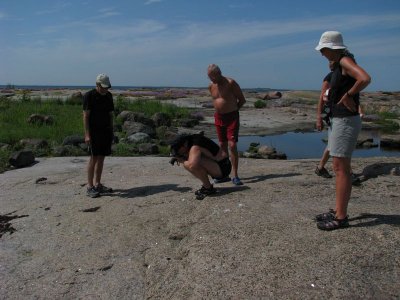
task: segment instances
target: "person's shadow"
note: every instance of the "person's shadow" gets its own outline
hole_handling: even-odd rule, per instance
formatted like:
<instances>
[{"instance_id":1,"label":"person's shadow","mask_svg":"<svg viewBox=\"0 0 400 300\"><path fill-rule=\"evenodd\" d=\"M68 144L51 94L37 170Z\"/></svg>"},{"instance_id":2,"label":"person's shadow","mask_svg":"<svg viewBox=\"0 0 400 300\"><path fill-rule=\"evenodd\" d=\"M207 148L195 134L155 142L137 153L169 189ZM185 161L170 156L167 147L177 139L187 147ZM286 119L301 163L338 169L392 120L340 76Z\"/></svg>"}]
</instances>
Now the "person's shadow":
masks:
<instances>
[{"instance_id":1,"label":"person's shadow","mask_svg":"<svg viewBox=\"0 0 400 300\"><path fill-rule=\"evenodd\" d=\"M217 191L217 193L211 196L218 196L227 195L235 192L242 191L250 189L248 186L244 185L240 186L222 187L215 187L215 188Z\"/></svg>"},{"instance_id":2,"label":"person's shadow","mask_svg":"<svg viewBox=\"0 0 400 300\"><path fill-rule=\"evenodd\" d=\"M166 192L171 190L183 193L191 190L191 188L187 187L180 187L179 188L177 184L164 184L162 185L144 186L127 189L116 189L109 195L111 195L123 198L145 197L160 193Z\"/></svg>"},{"instance_id":3,"label":"person's shadow","mask_svg":"<svg viewBox=\"0 0 400 300\"><path fill-rule=\"evenodd\" d=\"M361 173L356 173L354 174L359 183L364 182L372 178L377 178L378 176L391 174L391 171L396 168L396 169L400 168L400 163L375 163L365 167Z\"/></svg>"},{"instance_id":4,"label":"person's shadow","mask_svg":"<svg viewBox=\"0 0 400 300\"><path fill-rule=\"evenodd\" d=\"M350 225L350 227L368 227L382 225L384 224L389 225L396 227L400 227L400 215L389 215L377 214L363 213L356 217L350 218L349 217L349 222L355 221L359 220L360 222L358 224Z\"/></svg>"},{"instance_id":5,"label":"person's shadow","mask_svg":"<svg viewBox=\"0 0 400 300\"><path fill-rule=\"evenodd\" d=\"M242 178L247 183L254 183L267 180L269 179L280 178L292 177L301 175L303 174L297 173L289 173L285 174L276 174L258 175L250 177Z\"/></svg>"}]
</instances>

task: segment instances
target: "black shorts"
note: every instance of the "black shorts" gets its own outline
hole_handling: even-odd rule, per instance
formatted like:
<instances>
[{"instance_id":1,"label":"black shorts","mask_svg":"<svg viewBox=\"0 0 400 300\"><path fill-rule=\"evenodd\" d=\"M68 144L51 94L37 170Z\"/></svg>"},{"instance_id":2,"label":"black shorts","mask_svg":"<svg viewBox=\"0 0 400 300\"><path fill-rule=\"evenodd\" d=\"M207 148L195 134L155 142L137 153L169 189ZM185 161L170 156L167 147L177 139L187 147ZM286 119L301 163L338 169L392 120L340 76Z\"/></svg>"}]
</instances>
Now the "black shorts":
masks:
<instances>
[{"instance_id":1,"label":"black shorts","mask_svg":"<svg viewBox=\"0 0 400 300\"><path fill-rule=\"evenodd\" d=\"M231 162L228 157L224 159L217 162L220 168L222 174L220 178L213 178L215 179L219 179L227 177L230 173L232 168Z\"/></svg>"},{"instance_id":2,"label":"black shorts","mask_svg":"<svg viewBox=\"0 0 400 300\"><path fill-rule=\"evenodd\" d=\"M107 156L111 154L111 148L113 136L111 131L109 130L105 130L103 131L95 131L91 132L91 155L96 156Z\"/></svg>"}]
</instances>

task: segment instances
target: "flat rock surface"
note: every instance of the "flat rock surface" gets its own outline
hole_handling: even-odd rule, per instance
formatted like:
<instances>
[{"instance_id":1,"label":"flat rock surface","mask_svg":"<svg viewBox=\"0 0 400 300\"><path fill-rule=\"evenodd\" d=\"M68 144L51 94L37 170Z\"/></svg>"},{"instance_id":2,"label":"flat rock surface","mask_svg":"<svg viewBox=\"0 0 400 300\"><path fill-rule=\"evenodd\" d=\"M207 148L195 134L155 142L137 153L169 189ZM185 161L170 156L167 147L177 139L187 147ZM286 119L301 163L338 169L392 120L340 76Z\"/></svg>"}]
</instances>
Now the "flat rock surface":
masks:
<instances>
[{"instance_id":1,"label":"flat rock surface","mask_svg":"<svg viewBox=\"0 0 400 300\"><path fill-rule=\"evenodd\" d=\"M87 198L85 191L87 157L41 158L38 163L28 168L13 170L0 174L0 215L15 216L8 223L16 231L4 233L0 240L0 299L290 299L400 299L400 176L390 175L390 170L400 166L400 158L371 158L353 159L353 168L356 174L368 169L368 175L359 187L354 187L349 207L350 228L325 233L317 229L312 217L334 206L335 179L324 179L313 174L318 160L295 160L285 161L240 159L240 174L245 185L237 187L228 182L216 186L219 194L200 201L195 199L193 192L200 183L180 167L170 165L165 157L110 157L106 159L103 180L106 185L114 188L114 193L95 199Z\"/></svg>"}]
</instances>

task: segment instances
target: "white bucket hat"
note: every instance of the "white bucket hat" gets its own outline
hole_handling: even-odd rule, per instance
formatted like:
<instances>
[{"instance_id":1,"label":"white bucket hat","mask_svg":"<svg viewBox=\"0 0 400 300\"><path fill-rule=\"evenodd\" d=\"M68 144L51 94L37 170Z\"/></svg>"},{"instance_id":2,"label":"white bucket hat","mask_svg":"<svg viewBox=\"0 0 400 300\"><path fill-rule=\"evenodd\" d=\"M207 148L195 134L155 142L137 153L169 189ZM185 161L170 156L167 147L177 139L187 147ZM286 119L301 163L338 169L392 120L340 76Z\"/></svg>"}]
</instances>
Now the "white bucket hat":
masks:
<instances>
[{"instance_id":1,"label":"white bucket hat","mask_svg":"<svg viewBox=\"0 0 400 300\"><path fill-rule=\"evenodd\" d=\"M315 49L318 51L324 48L335 49L344 49L348 48L343 44L343 38L341 33L337 31L325 31L321 36L319 43Z\"/></svg>"},{"instance_id":2,"label":"white bucket hat","mask_svg":"<svg viewBox=\"0 0 400 300\"><path fill-rule=\"evenodd\" d=\"M100 84L102 86L100 87L107 88L111 88L111 85L109 77L105 74L101 73L103 74L99 74L96 79L96 84Z\"/></svg>"}]
</instances>

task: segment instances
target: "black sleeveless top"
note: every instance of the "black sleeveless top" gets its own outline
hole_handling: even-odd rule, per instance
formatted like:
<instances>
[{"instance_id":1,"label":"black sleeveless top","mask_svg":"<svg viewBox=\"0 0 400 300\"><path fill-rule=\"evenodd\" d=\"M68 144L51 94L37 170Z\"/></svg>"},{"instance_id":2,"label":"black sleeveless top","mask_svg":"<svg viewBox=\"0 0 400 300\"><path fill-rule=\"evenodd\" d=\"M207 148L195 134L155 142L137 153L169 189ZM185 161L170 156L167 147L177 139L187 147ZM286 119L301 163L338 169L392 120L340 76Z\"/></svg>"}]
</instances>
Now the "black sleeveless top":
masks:
<instances>
[{"instance_id":1,"label":"black sleeveless top","mask_svg":"<svg viewBox=\"0 0 400 300\"><path fill-rule=\"evenodd\" d=\"M333 117L345 117L358 115L359 101L359 93L355 94L353 98L356 104L356 112L351 112L342 104L339 105L337 104L346 92L347 92L352 88L356 81L356 79L346 75L342 75L342 69L339 62L338 63L332 73L332 76L330 82L330 87L328 104L331 109ZM351 56L348 56L344 54L341 59L346 56L351 58L354 60Z\"/></svg>"}]
</instances>

